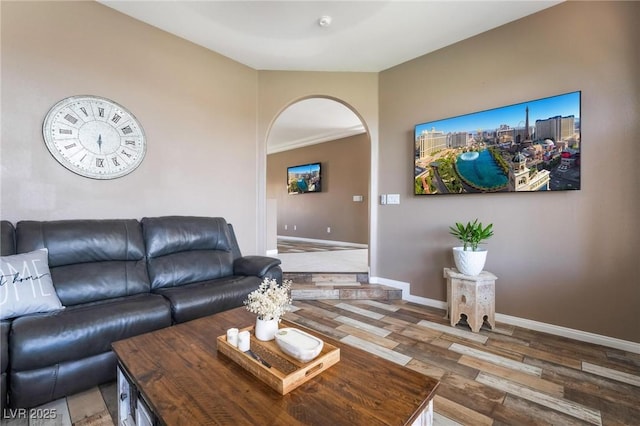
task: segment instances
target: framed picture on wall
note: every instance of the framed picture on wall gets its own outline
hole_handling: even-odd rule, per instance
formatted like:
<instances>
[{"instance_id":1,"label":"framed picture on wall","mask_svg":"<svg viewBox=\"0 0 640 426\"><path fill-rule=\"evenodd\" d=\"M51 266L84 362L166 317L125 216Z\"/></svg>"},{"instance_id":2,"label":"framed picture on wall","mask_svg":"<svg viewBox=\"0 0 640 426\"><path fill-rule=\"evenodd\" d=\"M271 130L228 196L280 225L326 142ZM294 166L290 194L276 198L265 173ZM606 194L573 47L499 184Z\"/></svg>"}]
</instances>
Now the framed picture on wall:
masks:
<instances>
[{"instance_id":1,"label":"framed picture on wall","mask_svg":"<svg viewBox=\"0 0 640 426\"><path fill-rule=\"evenodd\" d=\"M415 125L414 140L414 194L421 195L516 192L580 190L581 132L581 91L554 96L455 117Z\"/></svg>"}]
</instances>

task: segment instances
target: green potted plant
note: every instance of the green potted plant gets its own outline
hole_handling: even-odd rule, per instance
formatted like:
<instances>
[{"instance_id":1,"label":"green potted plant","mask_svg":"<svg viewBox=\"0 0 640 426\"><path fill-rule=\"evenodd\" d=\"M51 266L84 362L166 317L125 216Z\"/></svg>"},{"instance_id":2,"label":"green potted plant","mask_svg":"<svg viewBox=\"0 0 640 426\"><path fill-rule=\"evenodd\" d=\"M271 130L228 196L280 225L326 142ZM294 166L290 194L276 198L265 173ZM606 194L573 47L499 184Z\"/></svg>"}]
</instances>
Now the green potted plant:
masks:
<instances>
[{"instance_id":1,"label":"green potted plant","mask_svg":"<svg viewBox=\"0 0 640 426\"><path fill-rule=\"evenodd\" d=\"M453 248L454 260L457 270L466 275L477 275L481 273L486 262L487 250L477 246L493 236L492 224L484 225L476 219L472 222L468 222L466 225L456 222L454 226L450 226L450 234L454 236L462 242L463 246Z\"/></svg>"}]
</instances>

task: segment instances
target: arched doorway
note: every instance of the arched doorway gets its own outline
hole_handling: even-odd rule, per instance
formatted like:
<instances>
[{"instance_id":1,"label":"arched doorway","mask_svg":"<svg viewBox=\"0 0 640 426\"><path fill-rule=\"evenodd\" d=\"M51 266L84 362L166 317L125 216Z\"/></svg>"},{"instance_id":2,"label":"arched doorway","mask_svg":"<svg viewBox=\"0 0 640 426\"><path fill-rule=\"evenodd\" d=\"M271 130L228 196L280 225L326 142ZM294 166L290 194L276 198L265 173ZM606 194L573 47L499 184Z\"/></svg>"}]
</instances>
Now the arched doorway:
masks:
<instances>
[{"instance_id":1,"label":"arched doorway","mask_svg":"<svg viewBox=\"0 0 640 426\"><path fill-rule=\"evenodd\" d=\"M319 96L296 100L283 109L273 121L267 137L267 252L280 258L284 272L368 272L370 166L371 144L368 131L362 120L349 106L337 99ZM319 183L310 192L293 190L290 181L295 174L294 166L312 164L320 166Z\"/></svg>"}]
</instances>

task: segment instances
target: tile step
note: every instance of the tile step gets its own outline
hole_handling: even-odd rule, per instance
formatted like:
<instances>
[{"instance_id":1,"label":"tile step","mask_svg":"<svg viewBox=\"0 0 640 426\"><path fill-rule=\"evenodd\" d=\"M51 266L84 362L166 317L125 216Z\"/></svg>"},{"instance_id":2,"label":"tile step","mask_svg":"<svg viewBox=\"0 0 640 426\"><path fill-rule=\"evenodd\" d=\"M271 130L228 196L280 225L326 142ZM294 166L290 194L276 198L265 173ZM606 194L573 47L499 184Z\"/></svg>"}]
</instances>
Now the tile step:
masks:
<instances>
[{"instance_id":1,"label":"tile step","mask_svg":"<svg viewBox=\"0 0 640 426\"><path fill-rule=\"evenodd\" d=\"M338 273L316 272L283 272L283 279L290 280L295 283L308 284L319 282L326 283L332 282L337 283L351 283L355 282L360 283L368 283L368 272L356 273Z\"/></svg>"},{"instance_id":2,"label":"tile step","mask_svg":"<svg viewBox=\"0 0 640 426\"><path fill-rule=\"evenodd\" d=\"M356 300L360 299L373 300L402 300L402 290L381 285L364 283L358 283L358 285L351 286L335 285L336 286L324 285L320 286L313 283L308 284L294 283L293 281L291 293L293 300Z\"/></svg>"},{"instance_id":3,"label":"tile step","mask_svg":"<svg viewBox=\"0 0 640 426\"><path fill-rule=\"evenodd\" d=\"M295 300L343 300L367 299L376 300L402 300L402 291L398 289L381 285L368 283L368 273L347 273L307 272L284 272L283 279L292 281L292 298Z\"/></svg>"},{"instance_id":4,"label":"tile step","mask_svg":"<svg viewBox=\"0 0 640 426\"><path fill-rule=\"evenodd\" d=\"M336 281L316 281L312 284L318 287L328 286L339 287L350 287L357 286L355 287L361 286L361 283L354 281L334 282Z\"/></svg>"}]
</instances>

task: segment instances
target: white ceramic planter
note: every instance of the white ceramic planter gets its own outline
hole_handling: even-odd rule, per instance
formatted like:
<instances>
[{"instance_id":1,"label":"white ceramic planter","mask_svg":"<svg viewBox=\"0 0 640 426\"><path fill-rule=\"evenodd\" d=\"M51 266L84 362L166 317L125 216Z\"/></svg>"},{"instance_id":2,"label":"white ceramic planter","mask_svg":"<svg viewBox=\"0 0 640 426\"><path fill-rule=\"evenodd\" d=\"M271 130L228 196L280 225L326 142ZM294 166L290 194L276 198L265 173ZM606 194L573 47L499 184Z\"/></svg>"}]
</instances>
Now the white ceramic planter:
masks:
<instances>
[{"instance_id":1,"label":"white ceramic planter","mask_svg":"<svg viewBox=\"0 0 640 426\"><path fill-rule=\"evenodd\" d=\"M463 274L472 276L479 275L482 271L486 262L487 250L485 249L479 249L476 251L469 249L466 250L462 247L453 247L454 262L457 270Z\"/></svg>"},{"instance_id":2,"label":"white ceramic planter","mask_svg":"<svg viewBox=\"0 0 640 426\"><path fill-rule=\"evenodd\" d=\"M265 341L269 341L274 339L275 334L278 330L278 319L264 320L257 318L256 321L255 332L255 336L258 340Z\"/></svg>"}]
</instances>

